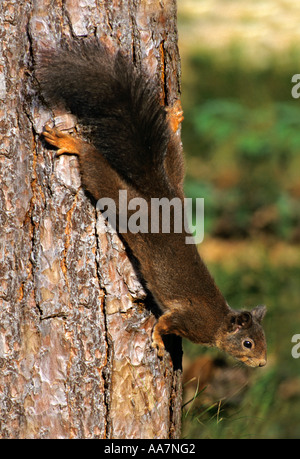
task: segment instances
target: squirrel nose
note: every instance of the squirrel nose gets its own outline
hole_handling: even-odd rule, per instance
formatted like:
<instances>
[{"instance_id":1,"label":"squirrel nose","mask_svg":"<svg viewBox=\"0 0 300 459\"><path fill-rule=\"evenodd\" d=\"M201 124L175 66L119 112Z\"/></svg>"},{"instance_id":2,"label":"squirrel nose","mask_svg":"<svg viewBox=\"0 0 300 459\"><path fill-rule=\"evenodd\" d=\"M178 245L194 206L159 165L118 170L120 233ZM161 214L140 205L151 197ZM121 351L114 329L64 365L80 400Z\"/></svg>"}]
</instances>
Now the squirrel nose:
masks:
<instances>
[{"instance_id":1,"label":"squirrel nose","mask_svg":"<svg viewBox=\"0 0 300 459\"><path fill-rule=\"evenodd\" d=\"M265 366L267 362L266 359L262 359L259 364L259 367L261 367Z\"/></svg>"}]
</instances>

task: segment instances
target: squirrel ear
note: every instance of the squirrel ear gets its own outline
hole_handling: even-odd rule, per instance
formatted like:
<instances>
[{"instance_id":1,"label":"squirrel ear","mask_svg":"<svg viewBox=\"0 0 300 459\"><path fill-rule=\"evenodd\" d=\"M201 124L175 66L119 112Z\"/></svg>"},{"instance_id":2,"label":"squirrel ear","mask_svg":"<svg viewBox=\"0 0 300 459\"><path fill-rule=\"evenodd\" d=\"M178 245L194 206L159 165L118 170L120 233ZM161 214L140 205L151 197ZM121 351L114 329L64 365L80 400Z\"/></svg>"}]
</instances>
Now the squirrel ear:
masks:
<instances>
[{"instance_id":1,"label":"squirrel ear","mask_svg":"<svg viewBox=\"0 0 300 459\"><path fill-rule=\"evenodd\" d=\"M233 314L230 318L230 327L229 327L231 332L235 332L242 328L246 329L250 327L252 323L252 317L251 313L247 311L244 311L239 313Z\"/></svg>"},{"instance_id":2,"label":"squirrel ear","mask_svg":"<svg viewBox=\"0 0 300 459\"><path fill-rule=\"evenodd\" d=\"M259 305L251 311L252 316L260 323L263 319L267 311L267 309L265 305Z\"/></svg>"},{"instance_id":3,"label":"squirrel ear","mask_svg":"<svg viewBox=\"0 0 300 459\"><path fill-rule=\"evenodd\" d=\"M252 322L252 317L251 313L247 311L242 311L244 312L239 313L237 317L237 321L239 326L242 328L248 328L251 326Z\"/></svg>"}]
</instances>

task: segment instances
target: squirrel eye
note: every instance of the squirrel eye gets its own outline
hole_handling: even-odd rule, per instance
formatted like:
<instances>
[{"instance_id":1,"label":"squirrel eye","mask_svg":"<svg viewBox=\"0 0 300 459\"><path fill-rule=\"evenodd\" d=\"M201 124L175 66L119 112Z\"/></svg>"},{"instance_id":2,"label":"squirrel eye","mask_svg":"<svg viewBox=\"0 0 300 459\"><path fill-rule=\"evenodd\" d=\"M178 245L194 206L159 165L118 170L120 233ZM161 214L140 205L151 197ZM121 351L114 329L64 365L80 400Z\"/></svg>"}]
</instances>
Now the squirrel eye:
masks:
<instances>
[{"instance_id":1,"label":"squirrel eye","mask_svg":"<svg viewBox=\"0 0 300 459\"><path fill-rule=\"evenodd\" d=\"M243 343L243 346L249 349L253 348L252 347L252 342L247 340L246 339Z\"/></svg>"}]
</instances>

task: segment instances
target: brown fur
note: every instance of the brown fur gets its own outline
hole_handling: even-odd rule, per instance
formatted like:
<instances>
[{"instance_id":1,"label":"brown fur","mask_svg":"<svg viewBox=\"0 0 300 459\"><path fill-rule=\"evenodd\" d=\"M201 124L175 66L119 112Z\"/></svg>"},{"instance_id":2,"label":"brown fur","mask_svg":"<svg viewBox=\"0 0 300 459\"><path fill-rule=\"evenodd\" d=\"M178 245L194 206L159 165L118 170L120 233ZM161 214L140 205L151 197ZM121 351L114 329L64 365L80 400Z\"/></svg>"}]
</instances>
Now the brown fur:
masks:
<instances>
[{"instance_id":1,"label":"brown fur","mask_svg":"<svg viewBox=\"0 0 300 459\"><path fill-rule=\"evenodd\" d=\"M139 74L119 53L107 61L107 52L100 44L69 44L65 49L43 54L38 72L43 92L53 106L62 104L78 116L82 124L96 126L92 132L91 144L46 126L44 133L45 139L58 148L57 154L76 154L79 158L83 186L97 200L103 197L111 198L118 204L119 190L127 190L129 200L135 197L142 197L149 203L153 197L171 199L178 196L183 201L183 183L184 171L181 147L176 131L182 119L182 112L178 102L166 112L160 105L156 88L145 76ZM264 365L266 361L266 343L260 323L265 311L262 307L247 313L234 311L229 307L199 255L196 246L185 242L186 234L184 230L180 233L168 233L121 233L138 263L140 272L162 313L153 331L153 345L161 356L164 352L162 335L176 334L199 344L218 346L247 364L253 366ZM251 349L245 346L245 342L251 343ZM114 81L114 88L109 87L110 81ZM147 216L150 222L150 212Z\"/></svg>"}]
</instances>

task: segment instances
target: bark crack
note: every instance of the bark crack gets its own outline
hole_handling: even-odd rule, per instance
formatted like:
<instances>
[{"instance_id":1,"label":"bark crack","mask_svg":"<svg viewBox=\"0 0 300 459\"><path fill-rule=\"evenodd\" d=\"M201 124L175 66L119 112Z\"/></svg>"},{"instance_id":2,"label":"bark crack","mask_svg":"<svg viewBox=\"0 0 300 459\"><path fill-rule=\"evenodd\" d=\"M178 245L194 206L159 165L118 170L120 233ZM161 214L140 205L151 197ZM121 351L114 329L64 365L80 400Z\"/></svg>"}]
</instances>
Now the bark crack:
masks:
<instances>
[{"instance_id":1,"label":"bark crack","mask_svg":"<svg viewBox=\"0 0 300 459\"><path fill-rule=\"evenodd\" d=\"M63 312L59 312L57 313L52 314L45 316L41 317L40 321L41 320L46 320L54 318L58 318L67 319L68 316L69 315Z\"/></svg>"},{"instance_id":2,"label":"bark crack","mask_svg":"<svg viewBox=\"0 0 300 459\"><path fill-rule=\"evenodd\" d=\"M101 266L98 257L101 249L100 246L100 240L97 233L97 225L98 213L95 208L95 223L94 230L95 228L96 251L95 256L96 272L96 276L98 281L99 289L103 291L104 294L102 299L101 308L104 319L105 334L106 350L106 357L105 362L102 368L102 375L104 383L104 403L106 410L106 420L104 438L111 438L112 428L112 421L110 417L111 395L112 364L113 360L113 343L110 337L108 329L107 317L106 308L106 304L107 292L105 286L101 282Z\"/></svg>"},{"instance_id":3,"label":"bark crack","mask_svg":"<svg viewBox=\"0 0 300 459\"><path fill-rule=\"evenodd\" d=\"M69 295L71 295L70 285L68 277L67 257L67 253L70 246L71 235L72 233L71 222L74 211L77 205L78 197L78 193L76 193L73 203L69 211L67 212L66 217L65 238L64 248L61 261L61 268L62 270Z\"/></svg>"}]
</instances>

